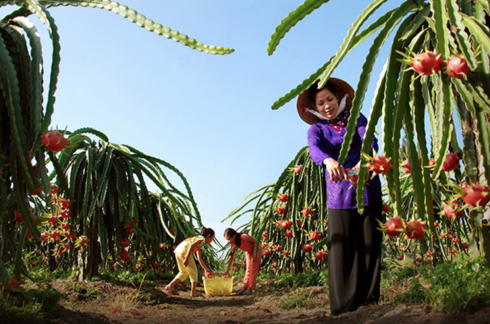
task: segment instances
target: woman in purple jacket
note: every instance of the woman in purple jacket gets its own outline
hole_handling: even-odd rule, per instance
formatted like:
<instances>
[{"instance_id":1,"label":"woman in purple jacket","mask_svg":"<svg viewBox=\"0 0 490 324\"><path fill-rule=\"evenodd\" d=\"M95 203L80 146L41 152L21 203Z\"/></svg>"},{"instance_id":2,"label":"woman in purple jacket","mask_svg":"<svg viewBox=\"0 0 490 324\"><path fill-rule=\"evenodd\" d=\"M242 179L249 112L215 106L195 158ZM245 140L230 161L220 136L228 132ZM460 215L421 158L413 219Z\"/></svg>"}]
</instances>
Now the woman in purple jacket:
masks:
<instances>
[{"instance_id":1,"label":"woman in purple jacket","mask_svg":"<svg viewBox=\"0 0 490 324\"><path fill-rule=\"evenodd\" d=\"M356 185L352 189L345 168L353 169L360 161L362 143L366 129L367 119L361 114L357 121L356 131L351 144L351 149L343 165L338 164L338 159L350 113L354 91L345 81L331 77L323 88L318 89L318 81L298 97L297 106L300 117L311 126L308 132L309 155L314 162L325 169L328 215L329 224L327 245L328 249L329 289L331 313L335 315L355 310L361 305L378 302L380 293L380 277L382 232L376 229L378 225L377 219L382 220L381 184L378 175L368 181L364 196L364 214L358 214L356 196ZM378 149L377 140L373 137L372 148Z\"/></svg>"}]
</instances>

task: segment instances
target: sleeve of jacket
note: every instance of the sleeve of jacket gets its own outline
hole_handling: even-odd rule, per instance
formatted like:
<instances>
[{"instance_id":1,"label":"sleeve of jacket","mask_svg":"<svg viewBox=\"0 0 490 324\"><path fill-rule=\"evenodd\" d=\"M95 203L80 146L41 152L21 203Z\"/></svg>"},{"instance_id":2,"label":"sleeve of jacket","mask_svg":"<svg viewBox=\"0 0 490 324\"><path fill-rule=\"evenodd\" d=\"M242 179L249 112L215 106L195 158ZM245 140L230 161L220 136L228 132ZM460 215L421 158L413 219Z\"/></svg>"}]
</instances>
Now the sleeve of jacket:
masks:
<instances>
[{"instance_id":1,"label":"sleeve of jacket","mask_svg":"<svg viewBox=\"0 0 490 324\"><path fill-rule=\"evenodd\" d=\"M326 140L320 128L316 125L312 125L309 129L307 135L308 140L309 152L310 156L315 163L320 166L323 166L323 161L327 158L332 157L324 151L323 147L322 142Z\"/></svg>"}]
</instances>

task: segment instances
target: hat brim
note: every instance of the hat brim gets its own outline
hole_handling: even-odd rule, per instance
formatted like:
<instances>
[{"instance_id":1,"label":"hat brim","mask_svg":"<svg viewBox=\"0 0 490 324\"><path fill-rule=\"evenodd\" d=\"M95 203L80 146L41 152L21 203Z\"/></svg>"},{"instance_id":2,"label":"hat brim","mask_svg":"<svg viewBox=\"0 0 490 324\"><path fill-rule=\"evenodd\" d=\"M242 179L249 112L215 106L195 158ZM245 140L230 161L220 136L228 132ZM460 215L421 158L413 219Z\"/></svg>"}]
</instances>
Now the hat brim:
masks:
<instances>
[{"instance_id":1,"label":"hat brim","mask_svg":"<svg viewBox=\"0 0 490 324\"><path fill-rule=\"evenodd\" d=\"M318 85L319 80L316 80L314 84L298 96L297 103L297 107L298 113L302 120L311 125L321 120L316 116L306 110L307 109L311 109L315 110L315 108L309 97L309 91ZM346 82L340 79L336 78L330 78L327 82L333 85L337 92L340 100L347 94L349 95L346 102L346 106L345 110L350 110L355 93L352 87Z\"/></svg>"}]
</instances>

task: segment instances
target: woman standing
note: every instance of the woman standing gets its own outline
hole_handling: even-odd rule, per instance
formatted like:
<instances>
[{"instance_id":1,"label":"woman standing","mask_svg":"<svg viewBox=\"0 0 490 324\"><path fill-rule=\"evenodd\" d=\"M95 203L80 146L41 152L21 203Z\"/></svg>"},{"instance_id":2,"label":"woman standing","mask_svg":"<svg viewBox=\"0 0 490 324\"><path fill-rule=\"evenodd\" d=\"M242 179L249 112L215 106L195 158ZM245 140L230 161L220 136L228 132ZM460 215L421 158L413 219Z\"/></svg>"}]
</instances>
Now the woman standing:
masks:
<instances>
[{"instance_id":1,"label":"woman standing","mask_svg":"<svg viewBox=\"0 0 490 324\"><path fill-rule=\"evenodd\" d=\"M351 86L343 80L330 78L323 88L318 89L318 81L298 97L297 107L300 117L311 126L307 134L310 156L314 162L325 169L328 213L328 254L330 307L333 315L355 310L363 304L378 302L380 293L380 277L382 232L376 229L382 217L381 183L377 175L366 184L364 199L364 214L359 214L357 210L356 193L356 185L352 189L345 168L351 169L360 163L362 143L366 129L367 119L361 114L357 121L356 131L352 141L351 148L343 166L337 162L345 134L354 92ZM374 137L371 148L378 149L377 141Z\"/></svg>"},{"instance_id":2,"label":"woman standing","mask_svg":"<svg viewBox=\"0 0 490 324\"><path fill-rule=\"evenodd\" d=\"M229 260L227 269L224 275L228 276L230 270L234 260L236 248L238 248L246 252L246 271L242 287L236 295L251 295L253 289L255 288L257 276L259 271L262 252L261 246L258 247L257 255L254 258L256 239L245 233L237 233L233 228L226 228L224 235L225 239L229 242L231 247Z\"/></svg>"}]
</instances>

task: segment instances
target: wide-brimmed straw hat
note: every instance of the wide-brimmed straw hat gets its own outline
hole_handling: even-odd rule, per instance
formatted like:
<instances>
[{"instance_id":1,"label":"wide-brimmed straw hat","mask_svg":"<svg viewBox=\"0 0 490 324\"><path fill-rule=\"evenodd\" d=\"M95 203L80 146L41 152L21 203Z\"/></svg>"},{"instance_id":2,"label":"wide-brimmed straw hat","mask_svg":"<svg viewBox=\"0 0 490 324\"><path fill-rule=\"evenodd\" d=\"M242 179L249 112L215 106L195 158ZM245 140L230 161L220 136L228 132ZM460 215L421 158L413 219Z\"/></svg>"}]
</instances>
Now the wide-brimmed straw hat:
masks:
<instances>
[{"instance_id":1,"label":"wide-brimmed straw hat","mask_svg":"<svg viewBox=\"0 0 490 324\"><path fill-rule=\"evenodd\" d=\"M318 85L319 80L318 80L306 90L298 96L297 103L297 108L299 116L307 123L311 125L321 120L318 117L311 113L305 109L309 109L316 110L311 101L309 95L309 91ZM338 100L342 100L347 93L348 95L345 110L349 110L352 106L352 101L354 97L354 91L352 87L346 82L340 79L336 78L329 78L326 84L331 84L335 88L338 95Z\"/></svg>"}]
</instances>

